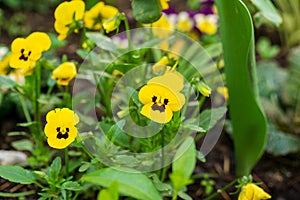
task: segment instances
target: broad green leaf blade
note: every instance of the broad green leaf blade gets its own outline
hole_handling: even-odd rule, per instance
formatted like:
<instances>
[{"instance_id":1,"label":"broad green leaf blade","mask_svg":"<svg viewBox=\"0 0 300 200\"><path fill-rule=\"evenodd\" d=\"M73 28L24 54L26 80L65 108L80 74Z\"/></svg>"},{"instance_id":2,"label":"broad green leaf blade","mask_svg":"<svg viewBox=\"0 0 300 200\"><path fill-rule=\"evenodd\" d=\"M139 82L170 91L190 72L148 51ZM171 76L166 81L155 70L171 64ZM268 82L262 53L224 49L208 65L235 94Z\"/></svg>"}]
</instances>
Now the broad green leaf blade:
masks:
<instances>
[{"instance_id":1,"label":"broad green leaf blade","mask_svg":"<svg viewBox=\"0 0 300 200\"><path fill-rule=\"evenodd\" d=\"M36 179L35 180L34 174L30 171L23 168L19 166L0 166L0 176L4 179L6 179L12 182L23 184L30 184L34 183Z\"/></svg>"},{"instance_id":2,"label":"broad green leaf blade","mask_svg":"<svg viewBox=\"0 0 300 200\"><path fill-rule=\"evenodd\" d=\"M191 178L190 177L192 174L194 170L196 163L196 147L194 141L192 137L188 137L181 145L177 151L176 151L173 161L174 159L172 166L172 174L168 175L171 180L175 191L179 191L184 187L187 185L191 184L193 182Z\"/></svg>"},{"instance_id":3,"label":"broad green leaf blade","mask_svg":"<svg viewBox=\"0 0 300 200\"><path fill-rule=\"evenodd\" d=\"M61 187L61 189L71 190L74 191L78 191L82 190L82 189L79 183L74 181L66 181L68 182L64 182Z\"/></svg>"},{"instance_id":4,"label":"broad green leaf blade","mask_svg":"<svg viewBox=\"0 0 300 200\"><path fill-rule=\"evenodd\" d=\"M16 84L15 82L8 77L6 76L0 75L0 88L13 88Z\"/></svg>"},{"instance_id":5,"label":"broad green leaf blade","mask_svg":"<svg viewBox=\"0 0 300 200\"><path fill-rule=\"evenodd\" d=\"M161 16L161 4L160 6L159 0L146 0L148 1L142 0L133 0L132 3L133 15L134 17L138 22L147 24L148 23L152 23L158 20Z\"/></svg>"},{"instance_id":6,"label":"broad green leaf blade","mask_svg":"<svg viewBox=\"0 0 300 200\"><path fill-rule=\"evenodd\" d=\"M219 13L221 26L220 28L224 54L224 60L226 64L225 71L227 84L229 91L229 98L230 116L232 121L233 133L236 161L236 172L238 176L248 175L253 167L262 155L266 141L266 136L267 128L265 116L260 106L259 101L256 80L255 58L254 49L254 33L250 14L244 4L238 0L218 0L216 1Z\"/></svg>"},{"instance_id":7,"label":"broad green leaf blade","mask_svg":"<svg viewBox=\"0 0 300 200\"><path fill-rule=\"evenodd\" d=\"M131 173L110 168L104 168L106 169L101 169L85 175L82 178L82 180L88 182L106 187L110 186L113 181L118 182L119 193L135 198L139 199L148 200L162 200L161 196L158 192L153 184L147 176L136 171Z\"/></svg>"},{"instance_id":8,"label":"broad green leaf blade","mask_svg":"<svg viewBox=\"0 0 300 200\"><path fill-rule=\"evenodd\" d=\"M118 48L112 40L108 37L99 33L95 32L87 32L86 35L89 39L95 43L99 48L115 53L118 53Z\"/></svg>"},{"instance_id":9,"label":"broad green leaf blade","mask_svg":"<svg viewBox=\"0 0 300 200\"><path fill-rule=\"evenodd\" d=\"M282 23L282 19L281 17L272 3L271 0L251 0L254 5L259 9L263 16L277 26L278 26Z\"/></svg>"},{"instance_id":10,"label":"broad green leaf blade","mask_svg":"<svg viewBox=\"0 0 300 200\"><path fill-rule=\"evenodd\" d=\"M180 173L183 177L189 179L194 170L196 162L196 149L194 141L192 137L188 137L181 145L177 151L176 152L174 157L174 161L172 164L172 169L173 173Z\"/></svg>"},{"instance_id":11,"label":"broad green leaf blade","mask_svg":"<svg viewBox=\"0 0 300 200\"><path fill-rule=\"evenodd\" d=\"M217 108L207 109L202 112L201 111L200 118L200 122L199 126L203 128L203 129L207 131L214 127L221 118L223 118L227 111L227 108L225 107L219 107Z\"/></svg>"}]
</instances>

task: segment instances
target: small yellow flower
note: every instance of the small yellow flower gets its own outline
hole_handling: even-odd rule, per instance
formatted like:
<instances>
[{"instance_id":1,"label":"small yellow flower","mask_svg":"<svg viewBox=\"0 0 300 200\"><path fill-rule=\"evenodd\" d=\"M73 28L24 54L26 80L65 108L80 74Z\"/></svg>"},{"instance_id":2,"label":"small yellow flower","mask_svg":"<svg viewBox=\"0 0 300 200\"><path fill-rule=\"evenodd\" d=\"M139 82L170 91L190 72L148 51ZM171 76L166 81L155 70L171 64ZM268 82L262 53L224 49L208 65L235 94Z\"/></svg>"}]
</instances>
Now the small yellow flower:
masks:
<instances>
[{"instance_id":1,"label":"small yellow flower","mask_svg":"<svg viewBox=\"0 0 300 200\"><path fill-rule=\"evenodd\" d=\"M187 12L180 12L178 15L177 20L176 27L179 31L186 32L190 32L193 28L193 21L189 16Z\"/></svg>"},{"instance_id":2,"label":"small yellow flower","mask_svg":"<svg viewBox=\"0 0 300 200\"><path fill-rule=\"evenodd\" d=\"M78 0L74 0L69 2L66 1L60 4L56 9L54 13L55 21L54 27L57 33L59 33L58 39L61 40L65 39L70 31L77 30L76 24L74 27L71 27L74 22L79 21L83 19L85 9L85 5L84 1Z\"/></svg>"},{"instance_id":3,"label":"small yellow flower","mask_svg":"<svg viewBox=\"0 0 300 200\"><path fill-rule=\"evenodd\" d=\"M51 45L51 41L49 37L46 33L40 32L35 32L31 34L26 38L17 38L12 42L11 46L12 54L11 54L9 63L12 68L23 68L24 71L30 71L34 67L37 60L42 56L42 52L47 50L49 49Z\"/></svg>"},{"instance_id":4,"label":"small yellow flower","mask_svg":"<svg viewBox=\"0 0 300 200\"><path fill-rule=\"evenodd\" d=\"M244 186L243 186L241 191L238 197L238 200L264 200L269 199L272 197L267 193L263 190L263 189L252 183L249 183Z\"/></svg>"},{"instance_id":5,"label":"small yellow flower","mask_svg":"<svg viewBox=\"0 0 300 200\"><path fill-rule=\"evenodd\" d=\"M50 147L58 149L62 149L66 147L72 143L75 139L77 136L77 128L74 126L79 122L79 118L78 115L71 110L67 108L55 108L57 109L51 111L47 113L46 118L47 123L45 126L44 130L45 134L47 137L47 141Z\"/></svg>"},{"instance_id":6,"label":"small yellow flower","mask_svg":"<svg viewBox=\"0 0 300 200\"><path fill-rule=\"evenodd\" d=\"M217 32L218 24L217 25L218 20L217 16L212 14L208 15L198 14L194 16L195 18L196 23L196 27L203 33L207 34L208 35L212 35L216 33Z\"/></svg>"},{"instance_id":7,"label":"small yellow flower","mask_svg":"<svg viewBox=\"0 0 300 200\"><path fill-rule=\"evenodd\" d=\"M1 62L0 60L0 75L7 75L7 72L8 74L10 68L9 66L9 62L11 55L12 54L9 54L5 56Z\"/></svg>"},{"instance_id":8,"label":"small yellow flower","mask_svg":"<svg viewBox=\"0 0 300 200\"><path fill-rule=\"evenodd\" d=\"M217 87L217 92L222 95L225 99L226 100L228 100L229 96L228 92L228 88L225 86L221 86L223 87Z\"/></svg>"},{"instance_id":9,"label":"small yellow flower","mask_svg":"<svg viewBox=\"0 0 300 200\"><path fill-rule=\"evenodd\" d=\"M118 27L118 24L114 18L119 14L119 12L117 8L109 5L105 5L104 2L99 2L88 11L85 12L84 19L85 27L91 29L96 30L100 30L103 26L107 33L114 30Z\"/></svg>"},{"instance_id":10,"label":"small yellow flower","mask_svg":"<svg viewBox=\"0 0 300 200\"><path fill-rule=\"evenodd\" d=\"M169 7L168 2L171 0L160 0L160 3L162 10L168 9Z\"/></svg>"},{"instance_id":11,"label":"small yellow flower","mask_svg":"<svg viewBox=\"0 0 300 200\"><path fill-rule=\"evenodd\" d=\"M143 86L139 92L139 99L144 105L140 113L150 119L158 123L167 123L171 120L173 116L173 112L179 111L185 103L185 97L180 91L183 87L183 77L177 72L171 71L173 72L168 72L161 76L155 77L148 81L147 85Z\"/></svg>"},{"instance_id":12,"label":"small yellow flower","mask_svg":"<svg viewBox=\"0 0 300 200\"><path fill-rule=\"evenodd\" d=\"M75 64L71 62L65 62L60 65L54 70L51 78L53 79L57 79L57 84L65 86L67 86L71 80L75 77L77 73Z\"/></svg>"}]
</instances>

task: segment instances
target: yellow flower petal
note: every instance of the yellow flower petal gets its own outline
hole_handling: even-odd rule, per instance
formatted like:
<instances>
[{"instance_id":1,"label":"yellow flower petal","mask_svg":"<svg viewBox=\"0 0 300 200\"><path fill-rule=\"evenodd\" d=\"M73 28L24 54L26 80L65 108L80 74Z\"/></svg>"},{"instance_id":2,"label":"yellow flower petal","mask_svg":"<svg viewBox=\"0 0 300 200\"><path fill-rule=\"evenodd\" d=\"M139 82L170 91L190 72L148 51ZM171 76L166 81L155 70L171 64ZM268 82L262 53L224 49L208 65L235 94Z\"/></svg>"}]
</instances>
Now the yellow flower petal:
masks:
<instances>
[{"instance_id":1,"label":"yellow flower petal","mask_svg":"<svg viewBox=\"0 0 300 200\"><path fill-rule=\"evenodd\" d=\"M105 28L106 33L108 33L118 28L118 25L116 20L106 20L103 24L104 30Z\"/></svg>"},{"instance_id":2,"label":"yellow flower petal","mask_svg":"<svg viewBox=\"0 0 300 200\"><path fill-rule=\"evenodd\" d=\"M20 52L22 48L28 48L27 44L26 39L22 38L17 38L12 42L11 47L12 53L18 53Z\"/></svg>"},{"instance_id":3,"label":"yellow flower petal","mask_svg":"<svg viewBox=\"0 0 300 200\"><path fill-rule=\"evenodd\" d=\"M84 15L85 9L85 5L84 1L78 0L74 0L69 2L64 2L62 3L56 8L54 13L55 21L54 27L57 33L58 31L59 35L59 40L61 40L65 38L69 29L68 25L70 25L73 21L73 20L77 21L82 20Z\"/></svg>"},{"instance_id":4,"label":"yellow flower petal","mask_svg":"<svg viewBox=\"0 0 300 200\"><path fill-rule=\"evenodd\" d=\"M119 12L117 8L109 5L105 5L103 8L102 10L101 8L101 13L100 11L102 17L106 19L112 18L116 16Z\"/></svg>"},{"instance_id":5,"label":"yellow flower petal","mask_svg":"<svg viewBox=\"0 0 300 200\"><path fill-rule=\"evenodd\" d=\"M51 78L53 79L57 79L57 83L60 85L67 86L71 80L75 77L77 73L75 64L71 62L66 62L60 65L54 70Z\"/></svg>"},{"instance_id":6,"label":"yellow flower petal","mask_svg":"<svg viewBox=\"0 0 300 200\"><path fill-rule=\"evenodd\" d=\"M158 123L167 123L172 119L173 115L172 111L166 105L164 112L162 112L158 110L153 110L152 106L154 106L150 103L143 106L142 109L140 113L153 121L154 121Z\"/></svg>"},{"instance_id":7,"label":"yellow flower petal","mask_svg":"<svg viewBox=\"0 0 300 200\"><path fill-rule=\"evenodd\" d=\"M158 62L153 65L152 69L153 73L156 73L165 71L166 68L169 63L169 60L167 56L163 56Z\"/></svg>"},{"instance_id":8,"label":"yellow flower petal","mask_svg":"<svg viewBox=\"0 0 300 200\"><path fill-rule=\"evenodd\" d=\"M149 80L147 84L158 84L166 87L172 89L170 90L178 91L182 90L184 86L184 79L182 75L179 72L175 71L166 71L166 72L164 75L152 78L153 79Z\"/></svg>"},{"instance_id":9,"label":"yellow flower petal","mask_svg":"<svg viewBox=\"0 0 300 200\"><path fill-rule=\"evenodd\" d=\"M2 61L0 63L0 75L6 75L8 73L9 69L9 63L11 56L11 54L7 54L9 55L6 55Z\"/></svg>"},{"instance_id":10,"label":"yellow flower petal","mask_svg":"<svg viewBox=\"0 0 300 200\"><path fill-rule=\"evenodd\" d=\"M169 7L168 2L171 0L160 0L160 5L161 3L162 10L168 9Z\"/></svg>"},{"instance_id":11,"label":"yellow flower petal","mask_svg":"<svg viewBox=\"0 0 300 200\"><path fill-rule=\"evenodd\" d=\"M267 193L266 193L263 189L252 183L249 183L244 186L243 186L238 198L238 200L264 200L269 199L272 197Z\"/></svg>"},{"instance_id":12,"label":"yellow flower petal","mask_svg":"<svg viewBox=\"0 0 300 200\"><path fill-rule=\"evenodd\" d=\"M225 99L226 100L228 100L229 96L228 92L228 88L224 86L220 87L217 87L217 92L222 95Z\"/></svg>"},{"instance_id":13,"label":"yellow flower petal","mask_svg":"<svg viewBox=\"0 0 300 200\"><path fill-rule=\"evenodd\" d=\"M45 51L49 49L51 45L51 41L49 36L45 33L41 32L35 32L31 34L26 38L26 42L30 45L30 49L33 51L35 51L40 52Z\"/></svg>"}]
</instances>

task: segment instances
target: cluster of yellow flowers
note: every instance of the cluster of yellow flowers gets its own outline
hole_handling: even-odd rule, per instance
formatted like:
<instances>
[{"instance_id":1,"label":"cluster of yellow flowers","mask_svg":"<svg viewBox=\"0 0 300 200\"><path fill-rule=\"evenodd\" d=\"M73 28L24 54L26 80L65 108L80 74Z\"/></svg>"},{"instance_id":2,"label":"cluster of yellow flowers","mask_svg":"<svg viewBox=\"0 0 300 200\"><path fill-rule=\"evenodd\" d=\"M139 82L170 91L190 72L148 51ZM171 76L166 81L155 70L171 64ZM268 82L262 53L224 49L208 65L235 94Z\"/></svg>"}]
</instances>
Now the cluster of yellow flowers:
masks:
<instances>
[{"instance_id":1,"label":"cluster of yellow flowers","mask_svg":"<svg viewBox=\"0 0 300 200\"><path fill-rule=\"evenodd\" d=\"M99 2L95 5L89 10L85 12L85 5L84 1L78 0L72 0L74 1L67 2L67 1L60 4L56 9L54 14L55 18L55 23L54 28L59 35L57 39L62 40L66 38L68 34L74 31L77 32L79 28L83 25L88 29L97 30L104 28L107 33L117 29L120 23L117 17L119 13L118 9L114 7L109 5L105 5L104 2Z\"/></svg>"}]
</instances>

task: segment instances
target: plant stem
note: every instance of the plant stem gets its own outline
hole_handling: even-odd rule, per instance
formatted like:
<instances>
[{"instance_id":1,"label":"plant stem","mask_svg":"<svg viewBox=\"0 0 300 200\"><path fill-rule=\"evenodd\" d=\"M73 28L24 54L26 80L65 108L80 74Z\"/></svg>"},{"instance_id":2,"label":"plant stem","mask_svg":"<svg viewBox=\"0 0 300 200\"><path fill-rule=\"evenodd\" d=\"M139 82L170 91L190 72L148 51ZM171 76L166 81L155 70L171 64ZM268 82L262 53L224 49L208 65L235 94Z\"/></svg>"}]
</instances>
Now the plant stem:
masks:
<instances>
[{"instance_id":1,"label":"plant stem","mask_svg":"<svg viewBox=\"0 0 300 200\"><path fill-rule=\"evenodd\" d=\"M36 192L35 190L31 190L29 191L17 193L8 193L0 192L0 197L23 197L29 195L35 194Z\"/></svg>"},{"instance_id":2,"label":"plant stem","mask_svg":"<svg viewBox=\"0 0 300 200\"><path fill-rule=\"evenodd\" d=\"M24 98L21 93L20 95L19 93L19 97L22 108L23 111L27 122L32 122L32 120L27 106Z\"/></svg>"},{"instance_id":3,"label":"plant stem","mask_svg":"<svg viewBox=\"0 0 300 200\"><path fill-rule=\"evenodd\" d=\"M69 158L68 151L68 147L66 147L65 150L65 163L66 175L66 179L70 178L69 177ZM69 192L70 191L66 190L66 200L69 200Z\"/></svg>"},{"instance_id":4,"label":"plant stem","mask_svg":"<svg viewBox=\"0 0 300 200\"><path fill-rule=\"evenodd\" d=\"M161 160L161 165L160 178L162 182L165 178L166 168L164 166L164 158L165 160L164 153L164 141L165 143L164 138L164 134L165 133L161 132L161 155L162 153L161 157L162 155Z\"/></svg>"},{"instance_id":5,"label":"plant stem","mask_svg":"<svg viewBox=\"0 0 300 200\"><path fill-rule=\"evenodd\" d=\"M232 181L228 184L222 188L217 190L217 191L208 197L203 200L209 200L213 199L219 195L224 191L231 187L233 185L237 182L237 179L236 179Z\"/></svg>"},{"instance_id":6,"label":"plant stem","mask_svg":"<svg viewBox=\"0 0 300 200\"><path fill-rule=\"evenodd\" d=\"M131 37L130 32L130 28L128 20L125 14L123 13L122 12L124 22L125 24L126 33L128 44L129 51L133 50L132 49Z\"/></svg>"},{"instance_id":7,"label":"plant stem","mask_svg":"<svg viewBox=\"0 0 300 200\"><path fill-rule=\"evenodd\" d=\"M41 92L41 66L39 62L37 62L35 69L35 86L34 97L32 101L32 102L34 109L34 120L36 123L36 130L33 134L35 138L35 142L36 142L38 148L43 148L42 139L42 135L41 120L40 105L38 100L39 100Z\"/></svg>"}]
</instances>

